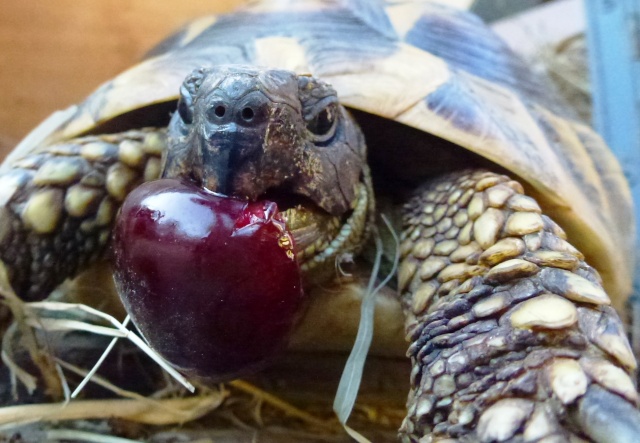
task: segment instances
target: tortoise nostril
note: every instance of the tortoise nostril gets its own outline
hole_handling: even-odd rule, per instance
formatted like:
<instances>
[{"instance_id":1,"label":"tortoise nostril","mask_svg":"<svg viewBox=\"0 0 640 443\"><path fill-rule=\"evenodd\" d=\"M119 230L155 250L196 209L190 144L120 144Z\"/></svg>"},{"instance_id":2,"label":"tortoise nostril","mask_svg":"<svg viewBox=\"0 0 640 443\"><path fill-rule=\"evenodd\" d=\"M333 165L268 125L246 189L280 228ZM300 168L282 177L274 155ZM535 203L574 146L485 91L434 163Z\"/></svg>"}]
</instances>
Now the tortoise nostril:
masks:
<instances>
[{"instance_id":1,"label":"tortoise nostril","mask_svg":"<svg viewBox=\"0 0 640 443\"><path fill-rule=\"evenodd\" d=\"M220 105L218 105L217 107L216 105L214 112L217 117L222 117L224 116L226 112L226 108L224 106Z\"/></svg>"},{"instance_id":2,"label":"tortoise nostril","mask_svg":"<svg viewBox=\"0 0 640 443\"><path fill-rule=\"evenodd\" d=\"M250 121L253 119L255 114L252 108L248 107L244 107L241 113L242 118L246 121Z\"/></svg>"}]
</instances>

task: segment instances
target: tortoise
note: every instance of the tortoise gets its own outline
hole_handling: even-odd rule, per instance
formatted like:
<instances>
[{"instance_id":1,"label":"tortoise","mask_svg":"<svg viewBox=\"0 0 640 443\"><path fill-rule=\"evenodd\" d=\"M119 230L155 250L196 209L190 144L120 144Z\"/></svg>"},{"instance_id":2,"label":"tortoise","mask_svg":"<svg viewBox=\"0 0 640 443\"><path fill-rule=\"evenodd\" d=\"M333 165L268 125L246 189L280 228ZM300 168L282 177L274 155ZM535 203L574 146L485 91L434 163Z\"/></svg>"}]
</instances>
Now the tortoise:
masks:
<instances>
[{"instance_id":1,"label":"tortoise","mask_svg":"<svg viewBox=\"0 0 640 443\"><path fill-rule=\"evenodd\" d=\"M631 376L637 365L618 314L631 290L633 232L630 194L618 163L598 135L575 119L544 82L474 15L429 2L418 1L298 0L294 2L256 2L235 13L195 20L159 44L142 62L108 82L54 124L38 131L37 142L22 143L3 163L0 179L2 204L0 254L12 288L23 300L37 300L104 257L119 204L136 185L160 177L179 177L234 196L255 199L270 193L285 206L311 302L293 343L298 347L340 349L351 340L340 299L352 300L364 280L339 274L340 263L350 259L367 263L367 240L376 222L375 210L387 213L400 233L398 274L391 287L397 297L378 300L376 351L396 356L405 352L412 362L406 416L399 431L400 441L635 441L640 434L637 394ZM216 158L205 134L226 113L240 129L233 161ZM408 345L399 350L397 336L405 334Z\"/></svg>"}]
</instances>

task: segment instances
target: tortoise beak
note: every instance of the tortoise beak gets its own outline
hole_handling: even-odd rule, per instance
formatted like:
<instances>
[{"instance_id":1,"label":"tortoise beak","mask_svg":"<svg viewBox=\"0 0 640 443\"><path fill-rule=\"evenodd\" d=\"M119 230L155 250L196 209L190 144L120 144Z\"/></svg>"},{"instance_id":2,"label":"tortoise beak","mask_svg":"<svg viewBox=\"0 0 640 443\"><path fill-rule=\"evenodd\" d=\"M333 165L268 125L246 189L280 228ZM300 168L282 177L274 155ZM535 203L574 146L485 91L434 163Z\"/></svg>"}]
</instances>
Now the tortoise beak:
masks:
<instances>
[{"instance_id":1,"label":"tortoise beak","mask_svg":"<svg viewBox=\"0 0 640 443\"><path fill-rule=\"evenodd\" d=\"M299 136L301 129L294 122L301 120L300 111L294 105L297 99L297 81L292 73L281 73L283 83L289 86L282 93L274 94L264 78L238 70L210 78L211 88L201 86L201 93L193 102L193 120L190 137L192 155L198 159L194 164L199 164L201 184L211 191L246 199L255 200L270 188L281 186L294 175L294 163L291 158L299 151L304 142Z\"/></svg>"},{"instance_id":2,"label":"tortoise beak","mask_svg":"<svg viewBox=\"0 0 640 443\"><path fill-rule=\"evenodd\" d=\"M262 131L247 131L232 123L210 133L201 147L202 169L202 177L200 177L203 186L210 191L226 195L234 195L234 172L240 170L242 165L252 153L256 153L260 148L263 137Z\"/></svg>"},{"instance_id":3,"label":"tortoise beak","mask_svg":"<svg viewBox=\"0 0 640 443\"><path fill-rule=\"evenodd\" d=\"M275 119L271 116L289 113L289 109L283 110L281 104L266 103L254 110L244 105L238 114L252 117L242 121L226 122L220 125L206 124L201 132L199 146L199 155L202 160L202 185L211 191L226 195L255 200L269 189L281 187L289 180L296 175L294 157L302 143L297 137L297 131L293 130L284 135L274 129L282 120L290 121L289 116ZM279 134L274 141L274 132Z\"/></svg>"},{"instance_id":4,"label":"tortoise beak","mask_svg":"<svg viewBox=\"0 0 640 443\"><path fill-rule=\"evenodd\" d=\"M192 124L187 127L181 122L179 113L174 114L172 124L178 136L172 139L174 149L167 153L167 160L163 177L183 177L191 180L213 192L251 200L255 200L270 188L281 186L295 175L293 157L303 143L298 137L299 129L292 122L297 111L287 104L274 102L251 83L247 88L241 91L234 90L233 96L217 90L197 103ZM279 129L283 123L288 130Z\"/></svg>"}]
</instances>

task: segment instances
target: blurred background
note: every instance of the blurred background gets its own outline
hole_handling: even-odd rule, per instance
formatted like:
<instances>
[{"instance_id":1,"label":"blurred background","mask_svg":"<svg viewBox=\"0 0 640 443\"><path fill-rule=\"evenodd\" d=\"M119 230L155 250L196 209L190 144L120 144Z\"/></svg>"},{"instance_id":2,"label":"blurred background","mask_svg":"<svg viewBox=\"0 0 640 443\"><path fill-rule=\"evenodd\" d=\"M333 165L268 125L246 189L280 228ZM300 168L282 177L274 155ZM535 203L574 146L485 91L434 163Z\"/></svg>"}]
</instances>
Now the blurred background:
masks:
<instances>
[{"instance_id":1,"label":"blurred background","mask_svg":"<svg viewBox=\"0 0 640 443\"><path fill-rule=\"evenodd\" d=\"M135 63L157 42L177 27L195 17L228 11L245 2L238 0L186 0L179 2L144 0L64 0L50 1L28 0L3 0L0 9L0 122L0 158L36 125L54 111L78 102L103 82Z\"/></svg>"}]
</instances>

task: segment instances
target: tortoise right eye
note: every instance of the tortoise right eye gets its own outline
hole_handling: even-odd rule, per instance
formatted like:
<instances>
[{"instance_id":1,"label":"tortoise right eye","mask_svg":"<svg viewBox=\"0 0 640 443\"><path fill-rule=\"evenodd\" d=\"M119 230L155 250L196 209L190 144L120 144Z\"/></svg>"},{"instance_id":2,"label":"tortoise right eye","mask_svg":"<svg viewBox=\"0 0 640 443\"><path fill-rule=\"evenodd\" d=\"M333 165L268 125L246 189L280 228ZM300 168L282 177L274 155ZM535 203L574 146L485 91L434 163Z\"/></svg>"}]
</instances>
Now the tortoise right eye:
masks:
<instances>
[{"instance_id":1,"label":"tortoise right eye","mask_svg":"<svg viewBox=\"0 0 640 443\"><path fill-rule=\"evenodd\" d=\"M178 108L177 110L180 116L184 123L188 125L192 124L193 120L193 114L192 110L189 105L185 100L181 98L178 103Z\"/></svg>"}]
</instances>

